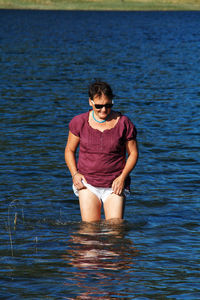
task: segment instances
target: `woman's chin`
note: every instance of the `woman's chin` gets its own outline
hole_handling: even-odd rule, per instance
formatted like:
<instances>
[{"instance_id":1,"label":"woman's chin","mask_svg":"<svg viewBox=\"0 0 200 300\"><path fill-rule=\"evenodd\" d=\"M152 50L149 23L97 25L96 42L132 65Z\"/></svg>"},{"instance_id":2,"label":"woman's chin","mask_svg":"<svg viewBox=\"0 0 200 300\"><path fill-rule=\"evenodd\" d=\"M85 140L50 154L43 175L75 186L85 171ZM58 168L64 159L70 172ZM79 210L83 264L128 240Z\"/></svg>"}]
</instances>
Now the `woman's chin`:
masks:
<instances>
[{"instance_id":1,"label":"woman's chin","mask_svg":"<svg viewBox=\"0 0 200 300\"><path fill-rule=\"evenodd\" d=\"M99 116L99 117L102 121L106 119L108 115L109 114L102 114L100 115Z\"/></svg>"}]
</instances>

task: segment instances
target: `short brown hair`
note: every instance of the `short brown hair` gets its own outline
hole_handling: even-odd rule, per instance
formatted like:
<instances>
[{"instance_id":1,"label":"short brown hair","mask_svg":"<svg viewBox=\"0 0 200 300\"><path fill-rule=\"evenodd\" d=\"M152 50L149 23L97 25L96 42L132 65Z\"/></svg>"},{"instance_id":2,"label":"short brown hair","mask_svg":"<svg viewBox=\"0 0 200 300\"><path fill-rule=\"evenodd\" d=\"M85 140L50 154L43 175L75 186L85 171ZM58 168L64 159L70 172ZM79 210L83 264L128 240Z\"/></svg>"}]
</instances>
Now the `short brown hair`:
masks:
<instances>
[{"instance_id":1,"label":"short brown hair","mask_svg":"<svg viewBox=\"0 0 200 300\"><path fill-rule=\"evenodd\" d=\"M89 89L88 93L91 100L93 100L94 96L97 95L100 97L103 94L109 98L111 101L114 97L114 95L110 86L108 83L98 80L94 81L96 82L91 83L90 87L89 85Z\"/></svg>"}]
</instances>

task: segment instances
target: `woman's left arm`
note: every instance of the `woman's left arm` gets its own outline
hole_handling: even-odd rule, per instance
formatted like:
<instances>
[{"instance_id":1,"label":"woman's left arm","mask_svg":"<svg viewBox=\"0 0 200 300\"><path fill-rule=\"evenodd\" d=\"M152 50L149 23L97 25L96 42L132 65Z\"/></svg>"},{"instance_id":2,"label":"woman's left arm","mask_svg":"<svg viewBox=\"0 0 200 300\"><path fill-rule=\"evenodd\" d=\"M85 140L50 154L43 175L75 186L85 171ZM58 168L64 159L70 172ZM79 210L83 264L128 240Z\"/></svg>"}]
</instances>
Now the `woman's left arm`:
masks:
<instances>
[{"instance_id":1,"label":"woman's left arm","mask_svg":"<svg viewBox=\"0 0 200 300\"><path fill-rule=\"evenodd\" d=\"M125 166L120 176L119 176L113 181L112 188L114 193L118 195L121 195L122 191L123 191L126 177L127 177L134 168L137 162L138 158L138 148L137 141L135 140L128 140L126 144L126 150L128 154L128 158L126 162Z\"/></svg>"}]
</instances>

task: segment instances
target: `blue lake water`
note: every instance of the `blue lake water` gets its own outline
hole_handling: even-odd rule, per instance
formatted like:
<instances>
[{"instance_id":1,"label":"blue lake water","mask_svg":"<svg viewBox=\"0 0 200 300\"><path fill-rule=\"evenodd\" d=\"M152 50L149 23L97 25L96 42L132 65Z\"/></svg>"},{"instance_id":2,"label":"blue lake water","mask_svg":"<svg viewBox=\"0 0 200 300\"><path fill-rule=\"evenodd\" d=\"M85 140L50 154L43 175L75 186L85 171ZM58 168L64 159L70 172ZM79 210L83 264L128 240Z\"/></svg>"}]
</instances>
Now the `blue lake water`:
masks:
<instances>
[{"instance_id":1,"label":"blue lake water","mask_svg":"<svg viewBox=\"0 0 200 300\"><path fill-rule=\"evenodd\" d=\"M0 83L0 136L1 140L0 167L0 267L1 271L0 286L0 299L200 299L200 294L200 200L200 181L199 177L200 155L200 72L200 12L79 12L45 11L15 11L1 10L0 45L1 76ZM72 117L89 109L87 91L89 83L95 78L102 78L110 83L116 95L114 108L129 116L137 128L140 157L136 169L132 172L131 197L127 200L124 225L112 226L103 221L97 224L85 224L81 222L78 202L71 189L71 178L64 161L64 151L68 130L68 124Z\"/></svg>"}]
</instances>

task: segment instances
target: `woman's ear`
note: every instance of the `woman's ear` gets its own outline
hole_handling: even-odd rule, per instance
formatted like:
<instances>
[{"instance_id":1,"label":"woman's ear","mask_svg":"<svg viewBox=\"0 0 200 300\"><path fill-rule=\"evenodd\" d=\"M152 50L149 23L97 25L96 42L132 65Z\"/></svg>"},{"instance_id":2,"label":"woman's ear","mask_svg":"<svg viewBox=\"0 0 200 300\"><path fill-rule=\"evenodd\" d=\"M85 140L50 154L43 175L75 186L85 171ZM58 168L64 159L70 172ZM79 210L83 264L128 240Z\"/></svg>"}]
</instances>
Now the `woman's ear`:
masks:
<instances>
[{"instance_id":1,"label":"woman's ear","mask_svg":"<svg viewBox=\"0 0 200 300\"><path fill-rule=\"evenodd\" d=\"M91 98L89 98L89 105L92 106Z\"/></svg>"}]
</instances>

